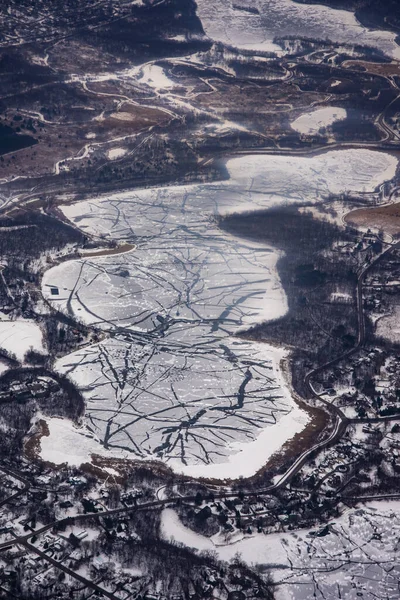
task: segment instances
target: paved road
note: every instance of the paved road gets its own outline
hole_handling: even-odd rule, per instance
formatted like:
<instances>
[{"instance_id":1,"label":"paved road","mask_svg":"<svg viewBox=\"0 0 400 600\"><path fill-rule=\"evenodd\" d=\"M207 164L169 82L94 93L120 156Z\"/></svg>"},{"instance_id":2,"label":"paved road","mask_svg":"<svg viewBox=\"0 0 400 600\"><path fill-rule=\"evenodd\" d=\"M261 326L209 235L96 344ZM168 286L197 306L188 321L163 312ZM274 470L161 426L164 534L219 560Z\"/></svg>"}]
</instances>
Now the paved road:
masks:
<instances>
[{"instance_id":1,"label":"paved road","mask_svg":"<svg viewBox=\"0 0 400 600\"><path fill-rule=\"evenodd\" d=\"M24 478L12 471L4 467L0 467L0 471L6 474L23 483L23 487L5 499L0 502L0 507L1 507L11 501L18 497L24 493L27 492L30 486L29 482Z\"/></svg>"},{"instance_id":2,"label":"paved road","mask_svg":"<svg viewBox=\"0 0 400 600\"><path fill-rule=\"evenodd\" d=\"M83 584L99 593L103 596L112 600L121 600L120 596L115 596L113 593L109 592L92 581L87 579L66 566L61 562L57 561L44 552L40 550L33 545L26 542L25 541L22 545L28 550L38 555L57 568Z\"/></svg>"}]
</instances>

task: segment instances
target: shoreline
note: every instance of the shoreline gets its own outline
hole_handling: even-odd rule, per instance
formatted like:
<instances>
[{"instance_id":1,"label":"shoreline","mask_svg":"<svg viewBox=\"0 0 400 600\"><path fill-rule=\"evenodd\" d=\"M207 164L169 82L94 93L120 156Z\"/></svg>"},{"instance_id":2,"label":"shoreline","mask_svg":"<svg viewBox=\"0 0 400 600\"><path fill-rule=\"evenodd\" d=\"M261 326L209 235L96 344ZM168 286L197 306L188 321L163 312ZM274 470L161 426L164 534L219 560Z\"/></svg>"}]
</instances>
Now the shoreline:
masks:
<instances>
[{"instance_id":1,"label":"shoreline","mask_svg":"<svg viewBox=\"0 0 400 600\"><path fill-rule=\"evenodd\" d=\"M294 399L291 388L285 380L281 371L282 353L286 353L287 349L263 342L260 346L267 352L277 379L278 385L290 408L289 412L281 416L277 422L265 427L261 425L259 430L255 430L254 440L248 441L243 441L231 447L235 452L227 456L225 461L221 463L199 464L185 467L181 462L177 463L160 461L154 458L154 463L163 466L177 477L193 478L210 481L218 481L218 485L222 485L227 481L237 481L241 479L251 479L257 477L267 469L270 461L278 456L284 446L293 445L293 439L302 435L304 429L310 425L310 413ZM141 464L142 460L136 456L127 457L125 451L122 457L117 455L111 456L107 451L99 453L95 450L88 455L99 455L103 460L108 459L112 461L124 459ZM58 210L69 224L76 227L72 220L74 212L71 204L79 208L79 202L67 202L68 210L64 212L61 205ZM273 279L280 282L280 278L276 265L280 255L279 251L274 249ZM257 458L261 455L262 459L258 458L255 466L248 472L249 458L255 451ZM264 449L273 434L277 437L271 449ZM257 322L265 320L265 309L260 309L257 318ZM238 459L244 467L238 473L237 464ZM246 324L242 329L248 330L252 324ZM252 345L257 346L257 342L253 340L248 340ZM236 332L228 337L234 340ZM84 254L80 259L88 258L88 254ZM101 257L100 252L92 257ZM286 436L285 429L291 429ZM270 316L268 318L276 318L276 315ZM258 245L267 248L265 244ZM123 192L124 196L130 192ZM96 442L99 450L101 446ZM69 435L67 430L64 435ZM286 297L282 288L282 294ZM230 179L233 179L232 173Z\"/></svg>"},{"instance_id":2,"label":"shoreline","mask_svg":"<svg viewBox=\"0 0 400 600\"><path fill-rule=\"evenodd\" d=\"M123 465L127 462L132 466L153 464L158 469L164 470L174 477L188 481L196 480L219 486L229 485L239 481L250 482L258 478L271 468L275 471L278 464L283 464L294 454L294 448L305 435L308 440L311 434L320 435L321 429L315 422L317 409L311 408L296 395L288 378L287 366L288 356L280 357L279 361L273 356L274 367L282 380L282 388L292 403L290 411L284 415L275 423L267 427L262 427L254 440L237 443L238 452L229 455L227 462L193 465L182 468L182 464L176 465L154 458L140 458L134 455L130 456L127 450L104 449L100 442L87 430L85 425L77 427L73 421L62 417L41 417L47 433L36 434L35 457L46 464L52 464L57 467L65 463L71 466L78 466L89 463L95 465L98 460L117 469L119 464ZM250 472L241 472L229 475L230 470L237 470L237 461L249 467L249 457L256 451L259 458ZM273 433L278 436L277 444L262 457L262 447L266 439L270 439ZM49 440L42 445L42 438L57 437L60 450L53 448ZM68 455L68 448L79 448L82 453ZM284 436L285 429L292 427L292 435ZM267 343L260 342L261 346L274 348ZM227 474L222 477L217 475L218 470ZM300 428L293 426L292 418L298 424ZM286 351L280 349L281 354Z\"/></svg>"},{"instance_id":3,"label":"shoreline","mask_svg":"<svg viewBox=\"0 0 400 600\"><path fill-rule=\"evenodd\" d=\"M264 427L256 438L249 442L243 442L236 446L235 450L240 449L236 453L229 456L227 462L208 465L193 465L184 469L181 464L177 467L165 462L154 460L154 464L162 464L175 475L191 479L196 478L207 481L216 481L220 483L242 479L249 481L257 478L270 469L275 470L295 454L299 455L299 449L310 445L310 438L316 439L327 425L328 419L327 413L321 409L312 408L304 400L299 398L295 393L288 377L290 359L282 363L282 356L277 364L276 357L272 356L275 369L282 382L282 388L289 397L292 409L286 416L290 419L290 415L297 417L303 416L303 421L300 428L295 428L292 435L288 435L285 439L280 441L262 461L262 466L258 462L251 473L231 473L235 467L234 463L238 458L242 459L263 445L265 438L270 437L271 431L270 427ZM225 166L230 176L230 181L235 183L233 174L229 164ZM223 478L217 477L215 473L221 470L225 470L226 474ZM109 251L103 251L107 254L120 254L119 248ZM75 211L70 209L64 216L70 222L70 213ZM262 343L265 348L274 346L267 341ZM134 456L132 460L140 463L141 459ZM90 451L87 456L96 455L96 451ZM275 267L277 279L281 280L278 271ZM283 348L279 348L281 353L289 350ZM93 257L104 255L101 251ZM227 465L233 465L231 470L227 469ZM271 427L279 427L279 422L275 425L271 425ZM72 203L78 205L79 200ZM72 202L66 202L70 207ZM123 192L124 196L130 192ZM112 460L121 458L116 456ZM173 187L180 188L179 184ZM88 254L80 258L86 258ZM325 153L330 151L325 149ZM250 341L255 344L255 340Z\"/></svg>"},{"instance_id":4,"label":"shoreline","mask_svg":"<svg viewBox=\"0 0 400 600\"><path fill-rule=\"evenodd\" d=\"M128 243L118 245L114 248L106 249L108 248L100 249L96 250L96 249L91 250L82 252L82 251L78 252L78 258L82 259L91 258L101 258L109 256L118 256L136 250L137 245Z\"/></svg>"}]
</instances>

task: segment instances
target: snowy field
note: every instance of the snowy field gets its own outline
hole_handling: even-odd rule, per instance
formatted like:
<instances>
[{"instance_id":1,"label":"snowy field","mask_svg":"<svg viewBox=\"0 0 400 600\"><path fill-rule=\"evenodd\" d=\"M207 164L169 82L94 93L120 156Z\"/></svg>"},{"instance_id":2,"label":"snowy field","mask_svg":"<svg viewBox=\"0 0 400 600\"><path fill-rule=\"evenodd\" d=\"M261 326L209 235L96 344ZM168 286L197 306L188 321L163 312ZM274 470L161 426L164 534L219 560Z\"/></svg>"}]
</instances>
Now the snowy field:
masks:
<instances>
[{"instance_id":1,"label":"snowy field","mask_svg":"<svg viewBox=\"0 0 400 600\"><path fill-rule=\"evenodd\" d=\"M396 34L388 31L367 29L358 22L353 12L334 9L320 5L304 5L288 0L238 0L234 2L223 0L197 0L197 12L207 36L214 40L239 48L282 53L282 48L274 43L274 39L288 37L324 40L329 40L335 43L373 47L398 60L400 56L400 47L395 43Z\"/></svg>"},{"instance_id":2,"label":"snowy field","mask_svg":"<svg viewBox=\"0 0 400 600\"><path fill-rule=\"evenodd\" d=\"M277 600L332 600L361 598L365 600L399 600L400 554L399 544L400 528L399 503L395 501L370 503L364 508L350 510L330 524L327 535L315 536L317 532L323 533L324 527L311 531L304 530L269 535L259 534L225 545L221 545L221 537L208 538L193 532L184 526L172 509L165 509L162 514L161 535L165 540L179 542L198 551L214 551L220 559L230 561L239 553L242 559L249 564L272 568L273 579L277 585L275 591Z\"/></svg>"},{"instance_id":3,"label":"snowy field","mask_svg":"<svg viewBox=\"0 0 400 600\"><path fill-rule=\"evenodd\" d=\"M79 429L69 420L54 417L50 418L37 414L36 421L43 418L46 422L49 430L49 436L45 436L41 438L41 448L40 455L43 460L51 462L58 465L65 463L71 466L79 466L85 462L90 462L90 457L91 453L102 454L102 449L84 428ZM117 454L114 458L121 458L121 454ZM57 443L53 442L57 439Z\"/></svg>"},{"instance_id":4,"label":"snowy field","mask_svg":"<svg viewBox=\"0 0 400 600\"><path fill-rule=\"evenodd\" d=\"M376 335L389 340L394 343L399 343L400 339L400 306L395 306L392 314L386 316L380 317L376 324Z\"/></svg>"},{"instance_id":5,"label":"snowy field","mask_svg":"<svg viewBox=\"0 0 400 600\"><path fill-rule=\"evenodd\" d=\"M257 565L280 564L286 566L287 562L287 555L281 541L287 536L279 534L265 535L246 535L235 537L235 541L224 543L223 534L217 534L210 538L193 531L182 523L174 509L164 509L161 515L160 532L162 539L171 542L176 542L200 552L204 551L215 552L220 560L229 561L233 560L238 553L248 565Z\"/></svg>"},{"instance_id":6,"label":"snowy field","mask_svg":"<svg viewBox=\"0 0 400 600\"><path fill-rule=\"evenodd\" d=\"M107 157L112 160L114 160L122 157L126 154L127 150L123 148L112 148L114 149L110 149L107 153Z\"/></svg>"},{"instance_id":7,"label":"snowy field","mask_svg":"<svg viewBox=\"0 0 400 600\"><path fill-rule=\"evenodd\" d=\"M43 345L43 338L41 329L35 322L26 320L8 321L0 320L0 347L15 355L18 360L22 361L27 351L31 348L36 351L45 352Z\"/></svg>"},{"instance_id":8,"label":"snowy field","mask_svg":"<svg viewBox=\"0 0 400 600\"><path fill-rule=\"evenodd\" d=\"M302 134L309 134L313 135L317 134L321 128L326 128L338 121L345 120L348 112L344 109L336 107L326 107L321 109L317 109L304 114L299 117L291 123L291 127L296 131Z\"/></svg>"},{"instance_id":9,"label":"snowy field","mask_svg":"<svg viewBox=\"0 0 400 600\"><path fill-rule=\"evenodd\" d=\"M221 183L136 191L63 207L66 216L84 231L135 244L137 249L126 254L66 262L48 271L43 278L43 293L59 309L111 331L112 338L63 358L58 364L59 370L69 373L83 391L87 402L86 426L108 449L133 453L133 457L162 459L176 470L198 476L233 477L251 475L287 440L304 427L308 417L296 408L281 377L279 366L282 353L267 346L233 338L231 334L248 325L283 315L287 309L286 299L275 268L278 254L274 249L258 243L232 237L216 226L212 215L232 211L255 210L288 203L317 202L332 192L371 190L394 175L398 161L391 156L364 150L328 152L315 158L256 156L234 158L226 164L232 179ZM59 297L51 294L51 287L58 287Z\"/></svg>"},{"instance_id":10,"label":"snowy field","mask_svg":"<svg viewBox=\"0 0 400 600\"><path fill-rule=\"evenodd\" d=\"M140 78L138 79L139 83L145 84L151 87L158 89L167 89L171 88L175 86L174 82L167 77L164 70L159 66L150 64L144 66L140 68Z\"/></svg>"}]
</instances>

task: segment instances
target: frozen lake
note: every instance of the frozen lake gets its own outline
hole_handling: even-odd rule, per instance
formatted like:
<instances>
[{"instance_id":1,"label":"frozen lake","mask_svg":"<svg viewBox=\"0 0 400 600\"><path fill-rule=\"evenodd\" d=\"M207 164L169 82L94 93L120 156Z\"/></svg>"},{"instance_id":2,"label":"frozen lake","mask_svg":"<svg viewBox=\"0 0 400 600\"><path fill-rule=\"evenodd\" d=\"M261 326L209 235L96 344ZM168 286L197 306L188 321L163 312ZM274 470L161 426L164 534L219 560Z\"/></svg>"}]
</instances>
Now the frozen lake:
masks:
<instances>
[{"instance_id":1,"label":"frozen lake","mask_svg":"<svg viewBox=\"0 0 400 600\"><path fill-rule=\"evenodd\" d=\"M276 269L278 253L265 245L232 237L217 227L214 216L221 213L260 209L287 203L319 202L331 192L371 190L395 174L397 160L391 156L365 150L347 150L326 153L313 158L260 156L240 157L228 161L229 181L220 183L142 190L81 202L64 208L65 215L84 231L136 245L136 249L125 254L99 258L88 258L61 264L47 272L43 280L43 293L58 308L111 332L112 338L59 360L58 369L70 374L86 395L86 426L107 450L141 458L159 458L176 470L196 476L225 477L249 476L264 465L266 460L307 423L308 416L296 407L282 378L279 363L283 353L268 346L231 337L240 328L285 314L287 303ZM59 289L59 297L51 296L52 285Z\"/></svg>"},{"instance_id":2,"label":"frozen lake","mask_svg":"<svg viewBox=\"0 0 400 600\"><path fill-rule=\"evenodd\" d=\"M389 56L398 60L400 56L400 48L395 41L396 34L388 31L368 29L360 24L351 11L334 9L318 4L301 4L288 0L216 0L212 3L208 0L197 0L198 14L205 32L212 39L239 48L282 53L282 48L274 42L274 38L302 38L314 40L325 40L349 46L356 45L375 48Z\"/></svg>"}]
</instances>

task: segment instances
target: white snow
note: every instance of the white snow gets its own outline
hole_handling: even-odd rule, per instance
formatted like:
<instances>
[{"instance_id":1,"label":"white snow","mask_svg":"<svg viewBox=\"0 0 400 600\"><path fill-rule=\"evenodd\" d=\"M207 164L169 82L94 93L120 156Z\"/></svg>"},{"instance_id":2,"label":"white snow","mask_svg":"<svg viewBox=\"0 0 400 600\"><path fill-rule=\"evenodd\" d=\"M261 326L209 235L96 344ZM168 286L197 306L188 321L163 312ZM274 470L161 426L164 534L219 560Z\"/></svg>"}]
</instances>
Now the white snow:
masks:
<instances>
[{"instance_id":1,"label":"white snow","mask_svg":"<svg viewBox=\"0 0 400 600\"><path fill-rule=\"evenodd\" d=\"M113 148L115 149L110 149L107 153L107 157L112 160L114 160L123 157L127 152L127 150L123 148Z\"/></svg>"},{"instance_id":2,"label":"white snow","mask_svg":"<svg viewBox=\"0 0 400 600\"><path fill-rule=\"evenodd\" d=\"M110 117L117 120L122 121L126 121L130 122L135 120L135 119L134 115L130 112L122 111L118 112L111 113Z\"/></svg>"},{"instance_id":3,"label":"white snow","mask_svg":"<svg viewBox=\"0 0 400 600\"><path fill-rule=\"evenodd\" d=\"M115 476L119 476L120 474L117 470L110 467L102 467L102 469L111 475Z\"/></svg>"},{"instance_id":4,"label":"white snow","mask_svg":"<svg viewBox=\"0 0 400 600\"><path fill-rule=\"evenodd\" d=\"M91 461L91 455L95 454L108 457L121 458L126 456L126 453L111 451L106 451L85 427L77 427L69 420L56 417L44 417L40 417L45 420L49 429L49 436L43 436L40 441L41 449L39 454L42 459L57 465L66 463L70 466L79 466L83 463Z\"/></svg>"},{"instance_id":5,"label":"white snow","mask_svg":"<svg viewBox=\"0 0 400 600\"><path fill-rule=\"evenodd\" d=\"M140 83L144 83L152 87L166 89L174 87L174 82L167 77L164 70L160 66L154 65L147 65L141 69L142 76L138 79Z\"/></svg>"},{"instance_id":6,"label":"white snow","mask_svg":"<svg viewBox=\"0 0 400 600\"><path fill-rule=\"evenodd\" d=\"M1 375L7 371L10 367L6 363L0 362L0 375Z\"/></svg>"},{"instance_id":7,"label":"white snow","mask_svg":"<svg viewBox=\"0 0 400 600\"><path fill-rule=\"evenodd\" d=\"M310 134L315 135L321 130L319 129L328 127L335 122L346 119L347 113L345 109L334 107L326 107L320 109L314 110L304 114L299 117L290 124L292 128L302 134Z\"/></svg>"},{"instance_id":8,"label":"white snow","mask_svg":"<svg viewBox=\"0 0 400 600\"><path fill-rule=\"evenodd\" d=\"M64 536L66 537L73 534L86 542L95 540L100 534L100 530L82 526L78 525L68 525L65 530Z\"/></svg>"},{"instance_id":9,"label":"white snow","mask_svg":"<svg viewBox=\"0 0 400 600\"><path fill-rule=\"evenodd\" d=\"M239 540L239 541L225 545L216 544L213 539L194 532L183 525L175 511L171 509L163 509L161 516L160 529L161 537L166 541L179 543L189 548L193 548L199 551L211 551L215 552L220 560L231 561L238 553L247 564L260 564L277 563L288 564L286 554L281 543L282 536L278 534L267 535L259 534Z\"/></svg>"},{"instance_id":10,"label":"white snow","mask_svg":"<svg viewBox=\"0 0 400 600\"><path fill-rule=\"evenodd\" d=\"M339 194L345 191L374 191L376 187L385 181L391 180L395 176L398 160L391 155L363 149L330 151L311 157L248 155L229 160L226 165L231 178L228 185L232 194L232 188L243 190L240 204L235 202L235 197L222 198L220 212L244 211L248 209L267 208L268 205L286 202L301 202L321 199L324 194L332 193ZM249 192L249 199L252 205L242 203L245 190ZM257 193L264 194L258 203ZM274 201L267 204L267 199Z\"/></svg>"},{"instance_id":11,"label":"white snow","mask_svg":"<svg viewBox=\"0 0 400 600\"><path fill-rule=\"evenodd\" d=\"M138 83L143 84L156 89L171 89L176 85L172 80L167 77L163 68L152 63L148 63L143 66L136 67L119 72L118 76L122 78L130 78L135 79Z\"/></svg>"},{"instance_id":12,"label":"white snow","mask_svg":"<svg viewBox=\"0 0 400 600\"><path fill-rule=\"evenodd\" d=\"M351 294L342 292L334 292L331 294L330 301L333 302L344 303L351 302L352 298Z\"/></svg>"},{"instance_id":13,"label":"white snow","mask_svg":"<svg viewBox=\"0 0 400 600\"><path fill-rule=\"evenodd\" d=\"M226 444L225 451L228 460L220 463L183 465L180 459L169 459L168 464L175 472L186 474L192 477L204 477L220 479L235 479L241 476L250 477L263 467L271 456L280 450L283 445L297 433L301 432L310 420L307 413L295 406L289 413L281 417L275 425L264 429L260 428L260 432L254 441L248 439L242 442L234 441ZM100 444L98 439L84 426L76 427L71 421L55 417L49 418L45 417L49 430L49 436L42 437L40 455L42 459L57 464L66 463L71 466L78 466L85 462L90 462L92 453L106 457L125 458L136 458L125 451L117 449L107 450ZM290 393L281 378L280 383L285 394L287 403L291 403ZM113 475L120 474L114 469L105 466L104 470ZM277 368L276 375L278 382L281 376ZM278 352L271 348L270 352Z\"/></svg>"},{"instance_id":14,"label":"white snow","mask_svg":"<svg viewBox=\"0 0 400 600\"><path fill-rule=\"evenodd\" d=\"M17 359L21 361L23 360L26 352L31 348L42 353L45 352L43 344L43 337L41 329L35 322L26 320L9 321L5 320L0 320L0 347L16 355Z\"/></svg>"}]
</instances>

